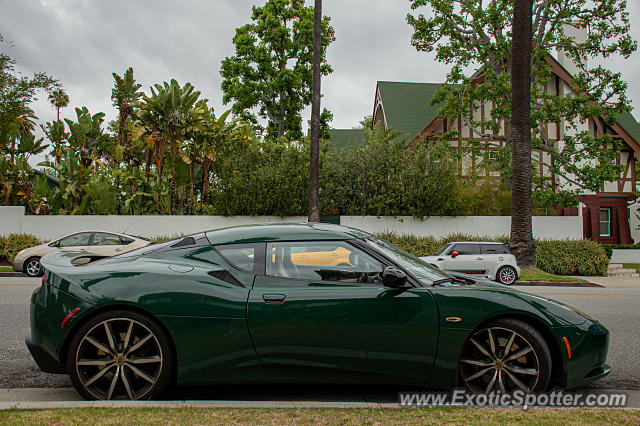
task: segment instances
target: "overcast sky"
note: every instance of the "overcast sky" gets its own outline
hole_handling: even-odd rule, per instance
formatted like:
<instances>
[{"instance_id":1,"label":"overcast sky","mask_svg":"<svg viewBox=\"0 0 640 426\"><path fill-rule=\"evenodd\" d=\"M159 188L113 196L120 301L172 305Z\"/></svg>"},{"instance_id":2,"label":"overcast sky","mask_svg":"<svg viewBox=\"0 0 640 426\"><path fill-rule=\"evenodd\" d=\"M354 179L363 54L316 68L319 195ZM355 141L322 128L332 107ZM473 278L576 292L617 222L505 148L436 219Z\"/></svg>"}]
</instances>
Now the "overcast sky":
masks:
<instances>
[{"instance_id":1,"label":"overcast sky","mask_svg":"<svg viewBox=\"0 0 640 426\"><path fill-rule=\"evenodd\" d=\"M70 106L62 112L64 117L75 117L74 106L87 106L92 113L104 111L109 119L116 117L110 98L113 83L112 72L123 73L129 66L133 67L136 78L148 93L151 84L175 78L181 83L191 82L219 113L229 108L222 105L221 79L219 71L222 59L234 54L233 36L236 28L250 22L251 8L253 4L264 4L264 0L146 0L0 0L0 33L15 44L10 49L5 43L0 48L19 62L20 70L27 74L42 70L60 80L70 97ZM443 65L434 61L432 55L418 52L410 45L411 31L405 20L409 7L409 0L323 0L323 13L331 17L337 40L328 49L328 60L335 72L322 80L323 105L334 113L333 128L352 128L365 116L372 113L375 87L377 80L432 82L443 82L447 71ZM618 58L609 60L608 67L621 71L628 84L636 118L640 117L640 55L637 51L628 61ZM56 118L55 113L46 100L46 95L32 106L42 123ZM628 2L632 23L640 22L640 1L632 0ZM640 24L632 24L632 36L640 41ZM305 113L305 122L310 118L308 109Z\"/></svg>"}]
</instances>

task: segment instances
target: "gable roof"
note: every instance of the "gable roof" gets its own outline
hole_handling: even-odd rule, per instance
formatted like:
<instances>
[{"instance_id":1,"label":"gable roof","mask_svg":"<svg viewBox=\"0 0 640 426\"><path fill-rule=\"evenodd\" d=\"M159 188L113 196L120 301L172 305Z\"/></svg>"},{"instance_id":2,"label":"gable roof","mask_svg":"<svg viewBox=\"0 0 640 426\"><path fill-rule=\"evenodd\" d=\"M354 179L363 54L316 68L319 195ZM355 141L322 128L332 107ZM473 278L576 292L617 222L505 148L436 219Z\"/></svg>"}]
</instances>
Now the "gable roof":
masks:
<instances>
[{"instance_id":1,"label":"gable roof","mask_svg":"<svg viewBox=\"0 0 640 426\"><path fill-rule=\"evenodd\" d=\"M438 115L440 105L431 105L430 102L436 92L442 85L442 83L425 83L403 82L378 81L377 87L383 106L387 127L407 135L411 140L430 122Z\"/></svg>"},{"instance_id":2,"label":"gable roof","mask_svg":"<svg viewBox=\"0 0 640 426\"><path fill-rule=\"evenodd\" d=\"M352 150L364 146L365 136L365 129L330 129L331 136L330 145L330 149L341 149Z\"/></svg>"},{"instance_id":3,"label":"gable roof","mask_svg":"<svg viewBox=\"0 0 640 426\"><path fill-rule=\"evenodd\" d=\"M638 143L640 144L640 126L634 117L631 113L627 113L620 116L617 119L618 124Z\"/></svg>"}]
</instances>

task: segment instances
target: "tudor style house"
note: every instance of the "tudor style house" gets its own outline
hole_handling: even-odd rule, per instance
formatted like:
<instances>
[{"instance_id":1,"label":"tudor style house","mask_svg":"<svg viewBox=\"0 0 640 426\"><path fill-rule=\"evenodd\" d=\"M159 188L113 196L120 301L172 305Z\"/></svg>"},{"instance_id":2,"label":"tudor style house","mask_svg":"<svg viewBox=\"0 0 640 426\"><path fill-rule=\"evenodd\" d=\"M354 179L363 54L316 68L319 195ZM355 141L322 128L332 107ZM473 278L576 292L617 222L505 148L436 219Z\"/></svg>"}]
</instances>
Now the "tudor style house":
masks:
<instances>
[{"instance_id":1,"label":"tudor style house","mask_svg":"<svg viewBox=\"0 0 640 426\"><path fill-rule=\"evenodd\" d=\"M600 192L582 192L578 197L580 203L578 208L558 208L558 215L582 217L583 237L604 243L632 244L630 219L635 222L635 205L630 218L629 207L635 200L634 190L636 186L635 161L640 158L640 126L630 113L620 117L613 126L607 126L600 117L593 117L581 128L573 129L563 123L549 125L544 128L545 138L559 145L564 136L588 129L594 135L607 133L622 142L622 148L616 160L624 169L619 178L604 185ZM457 130L457 137L449 142L453 148L462 148L467 140L472 139L472 130L458 117L439 116L439 107L430 104L431 99L442 84L379 81L376 86L372 125L379 123L383 129L392 129L406 135L409 141L409 147L432 140L453 129ZM571 62L549 56L548 61L554 74L545 90L561 95L570 93L573 81L571 77L576 68ZM355 131L335 131L331 132L335 144L348 147L362 143L363 136ZM481 159L468 155L458 161L458 172L461 177L473 171L477 173L481 170L478 166ZM538 168L541 177L546 177L559 184L573 185L560 176L552 176L548 169L543 166ZM489 117L492 105L488 102L481 105L474 113L474 119ZM534 161L544 165L554 161L549 155L541 151L534 151L532 155ZM498 176L489 168L481 168L485 176ZM504 142L484 140L490 145L499 146Z\"/></svg>"}]
</instances>

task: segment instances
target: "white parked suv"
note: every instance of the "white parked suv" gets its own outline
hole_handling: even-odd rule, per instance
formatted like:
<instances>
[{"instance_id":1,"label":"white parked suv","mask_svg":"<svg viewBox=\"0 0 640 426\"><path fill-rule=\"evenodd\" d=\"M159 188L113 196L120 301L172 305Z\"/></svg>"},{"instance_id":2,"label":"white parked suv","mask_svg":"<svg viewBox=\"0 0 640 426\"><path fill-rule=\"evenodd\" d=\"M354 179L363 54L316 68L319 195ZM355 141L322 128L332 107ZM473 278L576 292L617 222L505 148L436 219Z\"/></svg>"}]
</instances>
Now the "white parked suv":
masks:
<instances>
[{"instance_id":1,"label":"white parked suv","mask_svg":"<svg viewBox=\"0 0 640 426\"><path fill-rule=\"evenodd\" d=\"M485 277L503 284L512 285L520 276L520 269L517 265L515 257L511 254L505 244L494 242L451 242L443 247L433 256L425 256L419 258L441 269Z\"/></svg>"}]
</instances>

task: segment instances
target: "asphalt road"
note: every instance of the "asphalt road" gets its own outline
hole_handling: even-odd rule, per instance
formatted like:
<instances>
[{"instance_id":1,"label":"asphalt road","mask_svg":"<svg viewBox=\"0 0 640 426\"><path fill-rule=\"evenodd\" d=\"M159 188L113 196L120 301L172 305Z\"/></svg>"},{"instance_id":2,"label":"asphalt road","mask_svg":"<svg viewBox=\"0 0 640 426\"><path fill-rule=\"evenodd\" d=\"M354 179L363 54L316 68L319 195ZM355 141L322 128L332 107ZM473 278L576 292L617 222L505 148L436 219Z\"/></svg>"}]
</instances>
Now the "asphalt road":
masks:
<instances>
[{"instance_id":1,"label":"asphalt road","mask_svg":"<svg viewBox=\"0 0 640 426\"><path fill-rule=\"evenodd\" d=\"M611 338L608 362L612 367L612 374L588 387L592 388L616 390L640 390L640 288L570 288L548 287L522 287L522 289L567 303L599 319L611 332ZM0 278L0 388L59 388L72 386L66 375L53 375L40 372L25 346L24 339L29 332L29 301L31 293L39 283L39 279L15 278ZM171 391L166 399L314 400L322 401L351 400L376 401L395 400L398 390L408 390L389 387L374 387L342 386L338 389L334 386L303 386L262 385L254 386L218 386L180 389Z\"/></svg>"}]
</instances>

